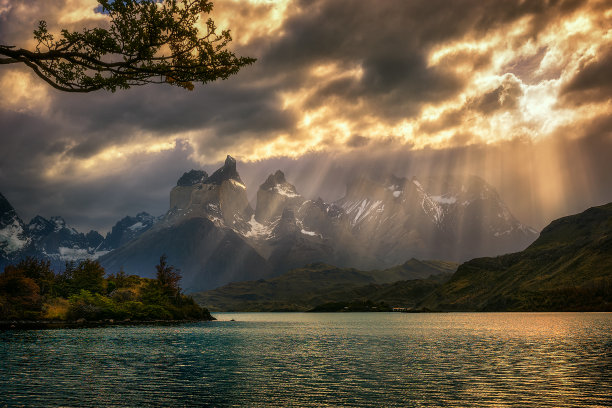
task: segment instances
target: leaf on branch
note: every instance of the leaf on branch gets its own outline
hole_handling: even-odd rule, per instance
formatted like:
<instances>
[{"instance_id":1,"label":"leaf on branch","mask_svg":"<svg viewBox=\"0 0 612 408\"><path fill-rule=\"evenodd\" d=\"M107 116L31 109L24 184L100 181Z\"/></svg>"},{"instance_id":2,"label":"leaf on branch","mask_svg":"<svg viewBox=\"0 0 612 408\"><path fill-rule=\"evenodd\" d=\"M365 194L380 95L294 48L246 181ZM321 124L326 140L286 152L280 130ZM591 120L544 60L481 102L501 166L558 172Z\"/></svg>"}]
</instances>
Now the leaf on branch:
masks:
<instances>
[{"instance_id":1,"label":"leaf on branch","mask_svg":"<svg viewBox=\"0 0 612 408\"><path fill-rule=\"evenodd\" d=\"M110 25L108 29L97 27L76 32L62 30L58 40L49 32L45 21L41 21L33 36L38 42L34 52L5 45L0 46L0 64L23 63L54 88L70 92L89 92L101 89L112 91L153 83L165 83L189 90L194 90L194 82L203 84L219 79L225 79L237 73L243 67L255 62L254 58L237 56L226 47L232 40L228 30L217 33L217 28L211 19L206 20L206 32L201 34L196 26L203 13L210 13L214 5L208 0L98 0L100 11L108 17Z\"/></svg>"}]
</instances>

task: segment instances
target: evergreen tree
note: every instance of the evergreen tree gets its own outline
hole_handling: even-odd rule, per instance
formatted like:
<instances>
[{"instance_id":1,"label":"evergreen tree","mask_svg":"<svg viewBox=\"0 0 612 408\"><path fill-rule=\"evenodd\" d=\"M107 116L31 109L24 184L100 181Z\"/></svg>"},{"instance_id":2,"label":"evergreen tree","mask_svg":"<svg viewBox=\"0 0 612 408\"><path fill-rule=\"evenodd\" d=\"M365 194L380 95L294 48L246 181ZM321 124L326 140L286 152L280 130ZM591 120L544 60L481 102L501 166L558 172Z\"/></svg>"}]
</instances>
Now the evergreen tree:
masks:
<instances>
[{"instance_id":1,"label":"evergreen tree","mask_svg":"<svg viewBox=\"0 0 612 408\"><path fill-rule=\"evenodd\" d=\"M180 288L179 283L181 279L180 271L173 266L167 264L167 258L165 254L160 257L159 264L155 266L157 271L156 278L162 289L168 294L172 296L176 296L180 294Z\"/></svg>"}]
</instances>

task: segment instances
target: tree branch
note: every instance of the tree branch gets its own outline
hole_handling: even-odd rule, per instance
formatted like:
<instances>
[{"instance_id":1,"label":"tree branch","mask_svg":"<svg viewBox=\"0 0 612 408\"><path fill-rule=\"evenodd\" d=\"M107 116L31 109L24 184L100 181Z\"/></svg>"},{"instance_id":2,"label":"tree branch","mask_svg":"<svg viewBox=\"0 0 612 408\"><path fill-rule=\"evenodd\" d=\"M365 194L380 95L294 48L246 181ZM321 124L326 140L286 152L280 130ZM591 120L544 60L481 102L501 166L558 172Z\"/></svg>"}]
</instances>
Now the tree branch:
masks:
<instances>
[{"instance_id":1,"label":"tree branch","mask_svg":"<svg viewBox=\"0 0 612 408\"><path fill-rule=\"evenodd\" d=\"M192 82L205 83L237 73L242 67L253 63L255 59L247 57L238 57L225 48L231 40L228 30L217 34L213 20L206 21L207 31L200 37L196 25L201 13L210 13L213 4L206 0L165 0L160 7L158 0L124 0L120 1L98 0L104 12L109 15L111 27L107 30L102 28L86 29L79 33L62 30L60 39L56 40L47 30L46 22L41 21L38 29L34 31L38 44L35 51L0 44L0 65L23 63L54 88L68 92L89 92L101 89L112 90L150 83L164 83L189 89L193 88ZM165 46L170 48L170 55L159 54Z\"/></svg>"}]
</instances>

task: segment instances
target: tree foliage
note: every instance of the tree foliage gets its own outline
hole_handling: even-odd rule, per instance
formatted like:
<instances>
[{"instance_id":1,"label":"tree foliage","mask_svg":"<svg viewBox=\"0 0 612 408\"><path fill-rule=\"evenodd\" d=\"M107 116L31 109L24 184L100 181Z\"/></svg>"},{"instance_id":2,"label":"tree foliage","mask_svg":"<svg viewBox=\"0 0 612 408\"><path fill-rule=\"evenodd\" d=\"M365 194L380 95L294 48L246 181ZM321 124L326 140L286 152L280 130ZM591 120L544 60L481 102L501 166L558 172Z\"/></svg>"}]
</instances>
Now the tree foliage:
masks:
<instances>
[{"instance_id":1,"label":"tree foliage","mask_svg":"<svg viewBox=\"0 0 612 408\"><path fill-rule=\"evenodd\" d=\"M97 261L87 260L66 263L66 269L60 273L53 272L48 261L27 258L15 265L8 265L0 275L0 322L13 319L28 320L75 320L79 319L94 320L114 319L153 320L212 319L208 311L197 304L191 297L182 294L178 285L180 278L178 270L166 263L166 257L162 256L157 267L157 279L149 279L127 274L122 270L105 278L105 271Z\"/></svg>"},{"instance_id":2,"label":"tree foliage","mask_svg":"<svg viewBox=\"0 0 612 408\"><path fill-rule=\"evenodd\" d=\"M40 300L40 291L39 287L33 279L26 276L24 271L14 266L7 266L2 274L0 274L0 316L7 318L17 318L22 317L29 318L35 316L41 307Z\"/></svg>"},{"instance_id":3,"label":"tree foliage","mask_svg":"<svg viewBox=\"0 0 612 408\"><path fill-rule=\"evenodd\" d=\"M170 295L178 295L180 292L180 288L179 283L181 279L180 271L173 266L168 264L166 255L162 255L158 265L156 265L156 277L157 281L163 290Z\"/></svg>"},{"instance_id":4,"label":"tree foliage","mask_svg":"<svg viewBox=\"0 0 612 408\"><path fill-rule=\"evenodd\" d=\"M63 29L58 38L49 32L46 21L41 21L33 36L38 43L35 50L28 50L9 45L0 45L0 64L23 63L54 88L69 92L89 92L103 89L113 91L151 83L165 83L191 90L198 81L203 84L219 79L225 79L239 71L242 67L253 63L255 59L248 57L239 57L226 48L231 38L229 30L219 31L211 18L206 21L202 33L198 27L201 15L212 12L213 4L208 0L98 0L99 5L98 11L108 16L109 27L85 28L80 32Z\"/></svg>"},{"instance_id":5,"label":"tree foliage","mask_svg":"<svg viewBox=\"0 0 612 408\"><path fill-rule=\"evenodd\" d=\"M72 280L73 292L77 292L81 290L85 290L94 293L100 293L104 292L104 288L105 282L104 278L105 272L99 262L97 261L86 259L88 260L81 261L72 273Z\"/></svg>"}]
</instances>

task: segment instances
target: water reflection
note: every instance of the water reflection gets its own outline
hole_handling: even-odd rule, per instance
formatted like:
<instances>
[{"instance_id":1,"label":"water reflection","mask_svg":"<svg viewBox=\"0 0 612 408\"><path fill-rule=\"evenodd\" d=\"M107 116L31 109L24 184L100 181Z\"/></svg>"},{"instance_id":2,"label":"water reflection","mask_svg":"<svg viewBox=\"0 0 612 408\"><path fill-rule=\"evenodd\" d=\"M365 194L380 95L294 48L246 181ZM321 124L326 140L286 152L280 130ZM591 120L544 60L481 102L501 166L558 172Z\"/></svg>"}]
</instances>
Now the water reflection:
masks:
<instances>
[{"instance_id":1,"label":"water reflection","mask_svg":"<svg viewBox=\"0 0 612 408\"><path fill-rule=\"evenodd\" d=\"M609 365L612 360L612 314L511 314L218 314L219 322L171 327L128 327L0 333L0 405L53 406L122 406L151 405L232 406L536 406L546 407L609 406L612 384Z\"/></svg>"}]
</instances>

